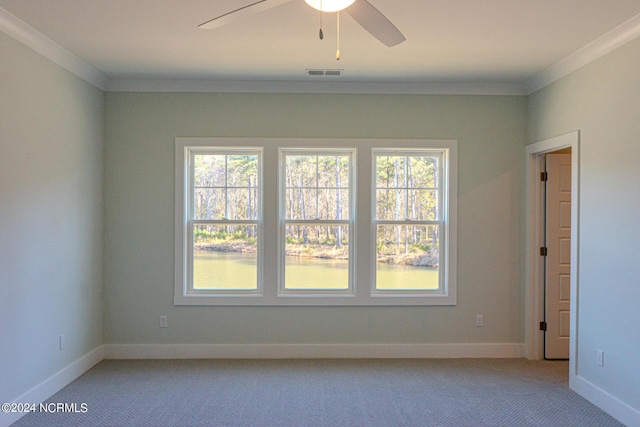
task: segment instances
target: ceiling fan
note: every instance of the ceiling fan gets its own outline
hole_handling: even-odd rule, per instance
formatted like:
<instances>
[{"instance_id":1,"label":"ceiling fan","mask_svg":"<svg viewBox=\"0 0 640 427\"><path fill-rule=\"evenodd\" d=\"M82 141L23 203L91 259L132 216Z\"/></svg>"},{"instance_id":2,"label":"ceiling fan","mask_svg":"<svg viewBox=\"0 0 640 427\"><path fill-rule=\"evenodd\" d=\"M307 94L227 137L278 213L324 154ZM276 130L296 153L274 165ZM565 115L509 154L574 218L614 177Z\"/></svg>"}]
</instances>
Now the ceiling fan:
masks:
<instances>
[{"instance_id":1,"label":"ceiling fan","mask_svg":"<svg viewBox=\"0 0 640 427\"><path fill-rule=\"evenodd\" d=\"M369 33L388 47L392 47L401 43L406 40L404 36L395 25L370 3L366 0L304 0L308 5L322 12L336 12L345 11ZM246 16L261 12L295 0L254 0L253 2L207 21L199 25L198 28L205 29L214 29L231 23ZM340 59L339 44L336 59ZM323 38L322 27L318 35ZM339 13L338 14L338 29L339 27Z\"/></svg>"}]
</instances>

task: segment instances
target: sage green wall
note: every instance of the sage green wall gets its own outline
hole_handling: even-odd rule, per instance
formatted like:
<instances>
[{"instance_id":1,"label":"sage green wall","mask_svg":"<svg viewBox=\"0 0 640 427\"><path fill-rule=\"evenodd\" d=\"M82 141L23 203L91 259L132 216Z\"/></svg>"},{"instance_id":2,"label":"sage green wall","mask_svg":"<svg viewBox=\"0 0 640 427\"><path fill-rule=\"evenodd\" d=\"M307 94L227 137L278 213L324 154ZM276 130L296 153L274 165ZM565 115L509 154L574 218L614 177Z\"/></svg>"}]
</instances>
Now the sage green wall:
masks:
<instances>
[{"instance_id":1,"label":"sage green wall","mask_svg":"<svg viewBox=\"0 0 640 427\"><path fill-rule=\"evenodd\" d=\"M535 142L576 130L580 131L579 281L578 304L578 353L576 358L578 375L640 412L640 370L638 366L640 359L640 298L638 248L640 237L640 38L615 51L530 96L528 106L529 111L528 142ZM601 368L595 364L597 349L605 350L605 367Z\"/></svg>"},{"instance_id":2,"label":"sage green wall","mask_svg":"<svg viewBox=\"0 0 640 427\"><path fill-rule=\"evenodd\" d=\"M106 93L105 180L105 344L178 343L519 343L523 342L523 178L526 113L525 97L475 96L267 94L159 93ZM458 304L454 307L174 307L174 138L188 136L239 137L398 138L455 139L459 140ZM475 314L485 314L485 328L475 328ZM168 315L169 327L161 330L157 325L161 314Z\"/></svg>"},{"instance_id":3,"label":"sage green wall","mask_svg":"<svg viewBox=\"0 0 640 427\"><path fill-rule=\"evenodd\" d=\"M103 175L104 93L18 42L0 32L0 402L10 402L103 343L103 196L102 191ZM65 334L65 349L59 350L58 337Z\"/></svg>"}]
</instances>

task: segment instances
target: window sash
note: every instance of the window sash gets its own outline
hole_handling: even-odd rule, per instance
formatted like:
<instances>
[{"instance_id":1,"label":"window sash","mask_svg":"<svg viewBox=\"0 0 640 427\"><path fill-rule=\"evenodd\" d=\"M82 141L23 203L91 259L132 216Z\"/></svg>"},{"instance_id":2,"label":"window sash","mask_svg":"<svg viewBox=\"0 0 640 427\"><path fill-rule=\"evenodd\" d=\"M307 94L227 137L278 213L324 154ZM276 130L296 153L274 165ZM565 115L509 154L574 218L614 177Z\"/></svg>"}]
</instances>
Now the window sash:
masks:
<instances>
[{"instance_id":1,"label":"window sash","mask_svg":"<svg viewBox=\"0 0 640 427\"><path fill-rule=\"evenodd\" d=\"M279 258L278 283L278 296L336 296L355 295L355 214L355 194L356 190L354 186L356 170L356 150L352 148L292 148L280 147L279 152L280 159L278 171L280 183L279 218L279 237L278 254ZM348 258L347 289L316 288L308 289L286 287L286 231L289 226L315 226L319 227L344 226L348 227ZM316 205L316 218L310 219L298 219L288 218L287 203L288 191L295 190L309 190L316 191L316 197L321 189L331 189L348 191L348 211L347 218L333 219L318 219L318 205ZM287 185L287 178L288 174L287 161L288 157L346 157L348 166L347 185L342 182L339 186L321 185L318 170L320 161L316 160L315 185Z\"/></svg>"},{"instance_id":2,"label":"window sash","mask_svg":"<svg viewBox=\"0 0 640 427\"><path fill-rule=\"evenodd\" d=\"M375 245L372 255L373 264L372 268L373 272L373 276L371 286L371 296L411 296L440 295L444 294L447 281L447 260L446 255L447 229L443 222L423 222L421 225L414 222L391 221L393 222L379 222L373 225L372 238ZM377 259L378 255L377 245L378 241L378 228L381 226L390 226L438 226L438 257L439 259L437 271L438 275L438 285L436 289L428 288L409 288L386 289L378 286L378 268L380 264Z\"/></svg>"},{"instance_id":3,"label":"window sash","mask_svg":"<svg viewBox=\"0 0 640 427\"><path fill-rule=\"evenodd\" d=\"M447 183L447 167L445 161L446 149L397 149L375 148L372 151L372 211L371 216L372 266L371 295L375 296L440 295L446 293L447 273L447 220L448 210L444 198L444 193ZM380 226L429 226L438 225L439 233L439 240L438 249L440 262L438 264L438 289L382 289L378 287L378 232ZM436 217L432 220L417 220L409 218L409 194L410 190L435 190L436 198ZM417 187L410 185L410 180L408 174L408 161L409 157L432 157L437 159L437 167L434 171L434 187ZM378 190L399 191L408 192L404 199L404 219L382 219L378 217ZM404 158L404 167L402 171L402 182L395 186L378 187L378 160L384 157L391 157Z\"/></svg>"},{"instance_id":4,"label":"window sash","mask_svg":"<svg viewBox=\"0 0 640 427\"><path fill-rule=\"evenodd\" d=\"M196 218L196 190L201 189L221 190L224 194L224 214L222 220L229 220L229 190L240 190L245 189L249 191L254 190L257 192L255 198L258 205L253 218L246 218L249 220L259 220L262 216L262 206L261 199L262 191L261 186L262 182L261 178L262 166L262 150L253 148L246 149L215 147L208 148L204 147L190 147L188 156L189 162L188 189L189 199L188 212L187 217L191 220L211 220L208 218ZM224 175L224 185L196 185L196 178L195 173L197 156L225 156ZM233 156L256 156L256 178L258 182L254 186L229 185L229 170L228 159Z\"/></svg>"},{"instance_id":5,"label":"window sash","mask_svg":"<svg viewBox=\"0 0 640 427\"><path fill-rule=\"evenodd\" d=\"M283 250L282 254L284 261L282 270L282 281L280 293L284 295L294 295L298 294L302 295L315 294L319 295L336 294L353 294L351 277L353 272L352 249L354 235L353 229L348 221L285 221L283 228ZM347 268L345 274L341 274L341 277L335 277L336 272L331 269L333 282L315 287L300 284L287 287L287 277L288 271L287 264L292 263L299 269L305 269L304 265L298 263L306 264L304 260L313 264L313 260L317 261L314 268L320 268L327 260L319 258L294 257L298 258L295 262L286 254L286 250L289 243L286 238L286 232L291 227L308 227L312 230L305 230L311 235L315 230L321 237L323 229L330 229L332 234L336 232L336 227L344 227L348 230L346 232L342 229L337 230L337 233L346 234L346 238L342 243L342 247L346 246L347 254ZM337 287L334 280L346 280L343 287ZM334 246L329 245L325 249L330 251L339 250ZM307 235L311 244L314 244L314 236ZM344 260L332 260L338 264L344 262ZM307 281L313 282L313 277ZM336 270L343 270L339 266Z\"/></svg>"},{"instance_id":6,"label":"window sash","mask_svg":"<svg viewBox=\"0 0 640 427\"><path fill-rule=\"evenodd\" d=\"M186 271L185 277L186 281L184 289L185 296L259 296L263 295L262 276L262 148L212 147L186 147L187 173L185 187L187 199L185 227L186 259L185 265ZM194 248L195 244L194 229L201 225L224 226L254 226L256 230L256 261L257 273L255 289L196 289L194 281ZM197 188L217 188L225 191L225 218L219 219L204 219L196 218L196 207L195 198ZM224 185L216 186L197 186L195 177L196 157L201 155L225 156L224 179ZM255 190L257 193L255 198L257 205L255 209L255 218L245 219L228 219L228 190L237 188ZM229 185L229 172L228 159L232 156L256 156L256 176L257 182L255 186L243 186Z\"/></svg>"},{"instance_id":7,"label":"window sash","mask_svg":"<svg viewBox=\"0 0 640 427\"><path fill-rule=\"evenodd\" d=\"M443 221L446 207L443 204L444 200L443 193L447 184L446 178L445 161L446 150L442 149L396 149L374 148L372 158L373 162L372 169L372 187L373 191L372 200L373 208L372 215L373 221L389 221L389 220L378 218L378 213L376 208L378 201L377 195L379 190L396 191L407 192L403 205L406 218L396 219L398 221L425 222L425 220L416 220L408 218L409 204L409 193L412 191L435 191L436 195L436 214L435 221ZM435 170L435 186L431 187L409 185L405 162L403 185L384 187L378 186L378 167L377 160L382 157L403 157L406 159L410 157L432 157L437 159L437 167Z\"/></svg>"},{"instance_id":8,"label":"window sash","mask_svg":"<svg viewBox=\"0 0 640 427\"><path fill-rule=\"evenodd\" d=\"M260 266L261 266L260 257L262 249L261 244L261 229L259 221L214 221L210 220L206 221L196 220L198 221L189 221L188 230L188 240L190 243L188 247L188 258L189 260L187 274L187 286L186 293L189 295L217 295L221 296L238 295L261 295L263 291L262 287ZM216 288L205 288L199 289L195 287L195 242L194 231L196 227L201 225L228 226L254 226L256 229L256 277L255 279L256 287L247 289L239 288L226 289Z\"/></svg>"}]
</instances>

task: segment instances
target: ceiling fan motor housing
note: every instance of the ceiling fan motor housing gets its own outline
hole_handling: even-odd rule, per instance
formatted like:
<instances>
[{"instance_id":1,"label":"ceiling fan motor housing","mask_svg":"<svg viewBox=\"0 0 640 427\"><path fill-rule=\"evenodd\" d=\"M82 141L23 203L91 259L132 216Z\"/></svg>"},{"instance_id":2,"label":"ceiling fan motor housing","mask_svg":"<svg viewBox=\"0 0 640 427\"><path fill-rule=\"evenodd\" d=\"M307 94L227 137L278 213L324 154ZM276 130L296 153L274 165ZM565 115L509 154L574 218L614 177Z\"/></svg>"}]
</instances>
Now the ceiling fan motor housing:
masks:
<instances>
[{"instance_id":1,"label":"ceiling fan motor housing","mask_svg":"<svg viewBox=\"0 0 640 427\"><path fill-rule=\"evenodd\" d=\"M318 10L325 12L336 12L345 9L354 3L355 0L304 0L308 5Z\"/></svg>"}]
</instances>

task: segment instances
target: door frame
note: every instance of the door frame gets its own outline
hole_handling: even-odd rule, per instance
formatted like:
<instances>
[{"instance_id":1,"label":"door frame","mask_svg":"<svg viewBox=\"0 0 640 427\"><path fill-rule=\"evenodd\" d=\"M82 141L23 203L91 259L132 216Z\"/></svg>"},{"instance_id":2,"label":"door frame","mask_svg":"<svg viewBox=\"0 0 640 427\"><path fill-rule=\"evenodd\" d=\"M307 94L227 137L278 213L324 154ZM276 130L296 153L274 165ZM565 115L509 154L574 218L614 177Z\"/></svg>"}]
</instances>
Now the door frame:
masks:
<instances>
[{"instance_id":1,"label":"door frame","mask_svg":"<svg viewBox=\"0 0 640 427\"><path fill-rule=\"evenodd\" d=\"M544 204L544 185L540 180L540 173L544 171L544 154L566 148L571 148L572 162L572 181L571 232L570 285L571 289L570 314L570 375L576 375L576 361L578 337L579 245L579 145L580 135L578 130L570 133L542 141L526 146L526 183L525 290L525 352L528 359L539 360L544 358L544 335L539 326L544 319L544 263L538 249L544 245L544 221L545 217Z\"/></svg>"}]
</instances>

